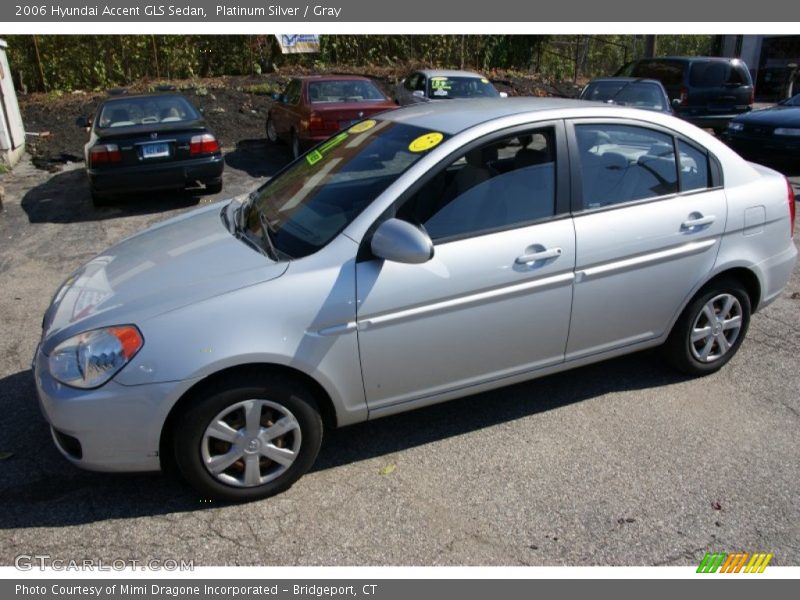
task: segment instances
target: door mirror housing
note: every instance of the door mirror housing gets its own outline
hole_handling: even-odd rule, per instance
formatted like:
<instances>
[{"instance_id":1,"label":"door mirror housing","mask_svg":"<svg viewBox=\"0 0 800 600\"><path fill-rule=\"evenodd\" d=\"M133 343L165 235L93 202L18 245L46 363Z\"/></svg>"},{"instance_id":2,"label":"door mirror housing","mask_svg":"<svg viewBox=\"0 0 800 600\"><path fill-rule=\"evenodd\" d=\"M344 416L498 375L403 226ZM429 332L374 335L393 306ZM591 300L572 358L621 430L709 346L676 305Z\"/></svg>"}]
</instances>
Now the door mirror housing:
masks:
<instances>
[{"instance_id":1,"label":"door mirror housing","mask_svg":"<svg viewBox=\"0 0 800 600\"><path fill-rule=\"evenodd\" d=\"M278 93L274 93L270 95L272 99L273 100L277 102L283 102L283 94Z\"/></svg>"},{"instance_id":2,"label":"door mirror housing","mask_svg":"<svg viewBox=\"0 0 800 600\"><path fill-rule=\"evenodd\" d=\"M680 107L681 106L681 102L680 99L676 98L673 98L671 102L672 107L676 109Z\"/></svg>"},{"instance_id":3,"label":"door mirror housing","mask_svg":"<svg viewBox=\"0 0 800 600\"><path fill-rule=\"evenodd\" d=\"M90 126L88 117L84 116L78 116L75 121L75 125L80 128L87 128Z\"/></svg>"},{"instance_id":4,"label":"door mirror housing","mask_svg":"<svg viewBox=\"0 0 800 600\"><path fill-rule=\"evenodd\" d=\"M419 98L423 98L426 96L425 95L424 91L420 90L414 90L412 93L413 96Z\"/></svg>"},{"instance_id":5,"label":"door mirror housing","mask_svg":"<svg viewBox=\"0 0 800 600\"><path fill-rule=\"evenodd\" d=\"M432 240L422 228L396 218L392 218L381 224L372 236L371 245L372 252L376 257L396 262L410 264L420 264L428 261L434 256L434 248Z\"/></svg>"}]
</instances>

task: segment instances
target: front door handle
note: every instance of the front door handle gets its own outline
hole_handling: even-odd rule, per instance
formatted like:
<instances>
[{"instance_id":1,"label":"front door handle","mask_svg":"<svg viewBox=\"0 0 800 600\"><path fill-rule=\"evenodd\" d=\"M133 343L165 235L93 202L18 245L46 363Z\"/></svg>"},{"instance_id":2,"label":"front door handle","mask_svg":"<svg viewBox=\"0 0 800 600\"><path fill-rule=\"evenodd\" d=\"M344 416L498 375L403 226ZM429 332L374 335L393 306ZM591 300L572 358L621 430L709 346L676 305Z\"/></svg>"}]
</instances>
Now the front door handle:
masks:
<instances>
[{"instance_id":1,"label":"front door handle","mask_svg":"<svg viewBox=\"0 0 800 600\"><path fill-rule=\"evenodd\" d=\"M716 219L715 215L703 216L699 213L692 213L687 220L681 223L681 229L685 231L690 231L712 224Z\"/></svg>"},{"instance_id":2,"label":"front door handle","mask_svg":"<svg viewBox=\"0 0 800 600\"><path fill-rule=\"evenodd\" d=\"M559 257L562 253L562 248L551 248L527 254L524 254L516 258L515 263L522 265L529 265L535 262Z\"/></svg>"}]
</instances>

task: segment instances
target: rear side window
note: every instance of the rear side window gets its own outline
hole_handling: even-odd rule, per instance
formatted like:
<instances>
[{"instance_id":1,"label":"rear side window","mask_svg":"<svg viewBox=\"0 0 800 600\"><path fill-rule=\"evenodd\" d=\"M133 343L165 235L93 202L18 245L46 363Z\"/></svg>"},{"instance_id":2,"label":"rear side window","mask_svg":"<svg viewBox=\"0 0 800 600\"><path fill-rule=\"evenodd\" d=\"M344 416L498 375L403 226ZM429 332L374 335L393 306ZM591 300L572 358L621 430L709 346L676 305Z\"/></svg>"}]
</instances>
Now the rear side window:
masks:
<instances>
[{"instance_id":1,"label":"rear side window","mask_svg":"<svg viewBox=\"0 0 800 600\"><path fill-rule=\"evenodd\" d=\"M682 141L678 141L678 149L680 160L680 183L681 191L689 191L703 189L711 187L711 180L708 157L706 153Z\"/></svg>"},{"instance_id":2,"label":"rear side window","mask_svg":"<svg viewBox=\"0 0 800 600\"><path fill-rule=\"evenodd\" d=\"M631 76L643 78L655 79L659 81L665 86L680 85L683 81L683 74L686 63L678 60L653 60L636 63L631 72Z\"/></svg>"},{"instance_id":3,"label":"rear side window","mask_svg":"<svg viewBox=\"0 0 800 600\"><path fill-rule=\"evenodd\" d=\"M301 90L301 82L298 80L293 80L287 87L284 96L285 101L287 104L294 105L298 104L300 100Z\"/></svg>"},{"instance_id":4,"label":"rear side window","mask_svg":"<svg viewBox=\"0 0 800 600\"><path fill-rule=\"evenodd\" d=\"M580 160L584 209L590 209L678 193L678 175L672 136L646 128L626 125L588 124L575 126Z\"/></svg>"},{"instance_id":5,"label":"rear side window","mask_svg":"<svg viewBox=\"0 0 800 600\"><path fill-rule=\"evenodd\" d=\"M697 88L718 87L726 85L750 85L750 78L747 69L741 64L733 64L726 61L707 61L693 63L690 72L690 85Z\"/></svg>"}]
</instances>

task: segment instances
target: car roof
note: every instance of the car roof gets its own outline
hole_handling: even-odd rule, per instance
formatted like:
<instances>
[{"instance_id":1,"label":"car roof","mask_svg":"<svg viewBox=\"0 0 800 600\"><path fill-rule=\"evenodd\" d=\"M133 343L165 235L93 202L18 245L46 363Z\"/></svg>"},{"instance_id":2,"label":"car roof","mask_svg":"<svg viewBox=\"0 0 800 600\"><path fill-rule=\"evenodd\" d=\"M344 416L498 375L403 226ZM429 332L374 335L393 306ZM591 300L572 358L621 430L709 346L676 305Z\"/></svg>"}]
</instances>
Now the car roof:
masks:
<instances>
[{"instance_id":1,"label":"car roof","mask_svg":"<svg viewBox=\"0 0 800 600\"><path fill-rule=\"evenodd\" d=\"M312 82L317 81L321 82L328 81L371 81L371 79L364 76L344 74L340 75L331 74L329 75L313 75L301 76L294 78L304 82Z\"/></svg>"},{"instance_id":2,"label":"car roof","mask_svg":"<svg viewBox=\"0 0 800 600\"><path fill-rule=\"evenodd\" d=\"M482 78L486 78L482 75L474 72L462 70L429 69L417 70L427 77L446 77L451 78L455 77Z\"/></svg>"},{"instance_id":3,"label":"car roof","mask_svg":"<svg viewBox=\"0 0 800 600\"><path fill-rule=\"evenodd\" d=\"M657 80L650 78L628 77L604 77L600 78L597 78L590 80L589 84L595 83L610 82L644 83L649 84L653 84L661 86L661 83Z\"/></svg>"},{"instance_id":4,"label":"car roof","mask_svg":"<svg viewBox=\"0 0 800 600\"><path fill-rule=\"evenodd\" d=\"M562 109L574 109L587 110L587 102L575 99L520 97L512 98L491 98L459 99L411 105L384 113L379 117L385 120L412 125L453 135L479 124L515 114Z\"/></svg>"},{"instance_id":5,"label":"car roof","mask_svg":"<svg viewBox=\"0 0 800 600\"><path fill-rule=\"evenodd\" d=\"M658 57L641 58L632 62L646 62L664 60L685 61L683 62L704 61L733 62L743 62L741 59L733 57L703 56L662 56Z\"/></svg>"},{"instance_id":6,"label":"car roof","mask_svg":"<svg viewBox=\"0 0 800 600\"><path fill-rule=\"evenodd\" d=\"M157 92L153 93L122 94L109 96L102 101L105 104L116 102L123 102L127 100L131 100L153 98L162 98L167 97L180 98L186 100L188 103L188 98L183 94L176 92Z\"/></svg>"}]
</instances>

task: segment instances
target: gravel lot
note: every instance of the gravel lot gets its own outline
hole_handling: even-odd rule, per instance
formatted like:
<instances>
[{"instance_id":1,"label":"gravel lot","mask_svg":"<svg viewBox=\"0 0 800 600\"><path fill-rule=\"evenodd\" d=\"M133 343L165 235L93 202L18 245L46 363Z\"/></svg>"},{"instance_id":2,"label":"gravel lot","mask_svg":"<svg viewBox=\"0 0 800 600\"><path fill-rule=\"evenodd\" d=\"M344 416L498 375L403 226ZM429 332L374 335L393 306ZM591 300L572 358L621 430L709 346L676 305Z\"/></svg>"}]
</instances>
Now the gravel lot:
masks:
<instances>
[{"instance_id":1,"label":"gravel lot","mask_svg":"<svg viewBox=\"0 0 800 600\"><path fill-rule=\"evenodd\" d=\"M514 565L696 565L706 551L773 551L775 565L800 565L800 393L800 319L800 278L797 271L783 297L753 319L747 342L727 368L704 379L685 379L662 365L655 353L644 353L331 433L312 472L280 497L241 506L202 503L187 487L160 474L112 475L78 471L57 453L36 404L30 361L40 330L41 316L58 285L74 268L117 240L162 219L215 199L200 195L166 196L99 209L92 208L81 164L54 174L35 169L27 159L4 179L4 209L0 214L0 493L0 564L12 564L17 554L48 554L57 559L193 559L197 565L436 565L443 564ZM224 196L236 195L275 171L289 154L253 141L228 154Z\"/></svg>"}]
</instances>

